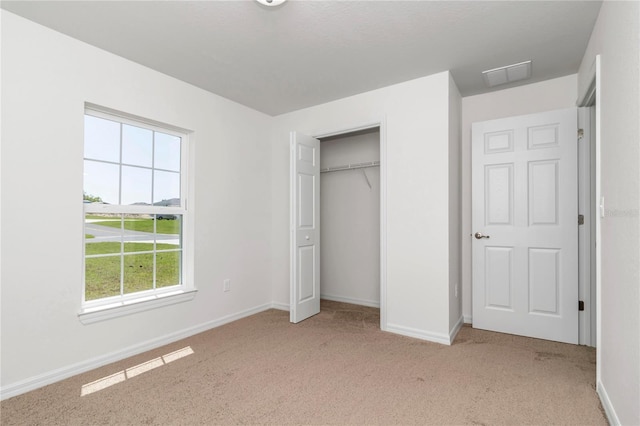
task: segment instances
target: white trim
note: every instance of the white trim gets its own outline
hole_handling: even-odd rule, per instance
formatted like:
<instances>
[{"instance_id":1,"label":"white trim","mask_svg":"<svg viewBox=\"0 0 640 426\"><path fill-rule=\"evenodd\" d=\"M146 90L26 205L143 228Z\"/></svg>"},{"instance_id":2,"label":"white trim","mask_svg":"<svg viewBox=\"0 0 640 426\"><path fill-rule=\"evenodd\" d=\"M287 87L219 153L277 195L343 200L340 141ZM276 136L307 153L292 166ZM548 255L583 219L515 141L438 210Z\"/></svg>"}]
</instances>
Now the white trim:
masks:
<instances>
[{"instance_id":1,"label":"white trim","mask_svg":"<svg viewBox=\"0 0 640 426\"><path fill-rule=\"evenodd\" d=\"M581 94L580 92L576 104L577 106L582 107L590 105L593 103L593 99L597 94L597 90L596 77L598 73L599 69L599 56L601 55L596 55L596 59L592 63L588 72L588 77L586 81L589 82L587 86L583 88Z\"/></svg>"},{"instance_id":2,"label":"white trim","mask_svg":"<svg viewBox=\"0 0 640 426\"><path fill-rule=\"evenodd\" d=\"M186 215L186 209L183 207L172 206L136 205L126 205L91 203L82 204L86 214L98 213L115 214L145 214L149 215L156 214L179 215ZM95 160L87 160L91 162Z\"/></svg>"},{"instance_id":3,"label":"white trim","mask_svg":"<svg viewBox=\"0 0 640 426\"><path fill-rule=\"evenodd\" d=\"M321 299L339 302L352 304L364 306L378 308L381 306L379 301L359 299L321 293Z\"/></svg>"},{"instance_id":4,"label":"white trim","mask_svg":"<svg viewBox=\"0 0 640 426\"><path fill-rule=\"evenodd\" d=\"M599 238L596 229L597 213L598 209L597 205L596 186L596 131L596 113L595 104L589 109L590 115L590 161L589 168L590 190L591 204L589 205L590 215L590 227L589 231L590 235L590 260L589 258L590 266L589 274L590 280L590 306L591 310L590 325L590 336L591 346L597 347L597 317L598 313L597 306L597 270L600 268L596 261L596 242Z\"/></svg>"},{"instance_id":5,"label":"white trim","mask_svg":"<svg viewBox=\"0 0 640 426\"><path fill-rule=\"evenodd\" d=\"M591 206L596 205L592 199L591 176L591 149L592 139L591 130L590 107L578 107L578 128L583 130L583 135L578 141L578 213L583 215L584 221L578 228L578 243L579 287L579 300L583 300L585 309L579 313L579 345L596 346L591 337L591 317L596 312L592 309L591 290L592 283L591 270L591 240L592 210Z\"/></svg>"},{"instance_id":6,"label":"white trim","mask_svg":"<svg viewBox=\"0 0 640 426\"><path fill-rule=\"evenodd\" d=\"M362 124L338 129L339 130L322 131L314 133L313 137L319 139L327 138L337 136L341 136L346 134L353 133L365 130L377 128L381 126L384 119L380 120L374 120L366 122Z\"/></svg>"},{"instance_id":7,"label":"white trim","mask_svg":"<svg viewBox=\"0 0 640 426\"><path fill-rule=\"evenodd\" d=\"M599 397L606 415L609 424L614 426L621 425L621 423L605 388L601 381L597 381L597 393Z\"/></svg>"},{"instance_id":8,"label":"white trim","mask_svg":"<svg viewBox=\"0 0 640 426\"><path fill-rule=\"evenodd\" d=\"M268 303L195 326L184 329L119 350L47 372L38 375L0 388L0 400L7 399L85 372L162 346L229 323L273 308L279 309L274 303Z\"/></svg>"},{"instance_id":9,"label":"white trim","mask_svg":"<svg viewBox=\"0 0 640 426\"><path fill-rule=\"evenodd\" d=\"M463 318L464 323L467 324L471 324L473 323L472 319L473 319L472 315L464 315Z\"/></svg>"},{"instance_id":10,"label":"white trim","mask_svg":"<svg viewBox=\"0 0 640 426\"><path fill-rule=\"evenodd\" d=\"M595 222L595 240L596 250L595 259L596 306L596 383L601 382L602 374L602 352L600 342L602 342L601 329L601 321L602 315L601 302L602 298L601 289L602 288L601 275L602 256L601 249L601 214L599 214L602 206L601 191L601 101L602 97L601 92L601 56L596 54L595 65L595 122L595 201L598 206L597 211L594 218Z\"/></svg>"},{"instance_id":11,"label":"white trim","mask_svg":"<svg viewBox=\"0 0 640 426\"><path fill-rule=\"evenodd\" d=\"M464 323L464 316L463 318L462 314L454 326L451 330L449 334L449 345L453 344L454 341L458 333L462 327Z\"/></svg>"},{"instance_id":12,"label":"white trim","mask_svg":"<svg viewBox=\"0 0 640 426\"><path fill-rule=\"evenodd\" d=\"M451 336L445 333L439 333L431 332L403 326L392 324L387 324L387 328L385 331L401 335L415 338L441 344L447 345L451 345Z\"/></svg>"},{"instance_id":13,"label":"white trim","mask_svg":"<svg viewBox=\"0 0 640 426\"><path fill-rule=\"evenodd\" d=\"M294 139L294 132L290 132L289 135L289 250L289 302L290 322L294 321L295 312L294 311L295 301L294 299L295 273L296 258L297 254L295 248L295 227L294 223L295 213L295 195L294 191L295 167Z\"/></svg>"},{"instance_id":14,"label":"white trim","mask_svg":"<svg viewBox=\"0 0 640 426\"><path fill-rule=\"evenodd\" d=\"M591 332L589 340L591 346L596 346L596 382L601 381L601 350L599 346L601 339L601 245L601 205L602 201L601 194L601 162L600 158L601 130L601 55L597 54L588 72L587 84L582 90L576 102L579 107L595 107L595 134L589 135L591 143L596 144L589 154L593 156L589 165L595 187L590 188L592 197L590 207L592 226L595 230L591 243L595 245L595 259L589 259L592 263L590 272L591 282L590 296L591 300L590 306L595 315L591 316L589 325Z\"/></svg>"},{"instance_id":15,"label":"white trim","mask_svg":"<svg viewBox=\"0 0 640 426\"><path fill-rule=\"evenodd\" d=\"M185 291L181 290L163 294L152 294L146 297L117 302L112 304L105 305L101 305L94 307L85 307L78 315L80 322L86 325L114 318L154 309L161 307L193 300L197 292L195 289Z\"/></svg>"},{"instance_id":16,"label":"white trim","mask_svg":"<svg viewBox=\"0 0 640 426\"><path fill-rule=\"evenodd\" d=\"M171 134L175 136L181 136L192 133L193 131L166 123L149 119L148 118L127 113L99 105L87 102L85 102L85 114L112 121L116 118L123 123L138 126L142 124L151 128L151 130L157 131L162 133Z\"/></svg>"},{"instance_id":17,"label":"white trim","mask_svg":"<svg viewBox=\"0 0 640 426\"><path fill-rule=\"evenodd\" d=\"M380 145L379 149L380 153L381 166L380 173L380 326L381 330L386 331L388 326L387 321L388 316L387 313L387 240L387 185L388 181L387 176L388 165L386 123L386 116L383 116L379 123Z\"/></svg>"},{"instance_id":18,"label":"white trim","mask_svg":"<svg viewBox=\"0 0 640 426\"><path fill-rule=\"evenodd\" d=\"M276 302L272 302L270 305L271 308L288 312L290 311L290 307L288 304L284 303Z\"/></svg>"}]
</instances>

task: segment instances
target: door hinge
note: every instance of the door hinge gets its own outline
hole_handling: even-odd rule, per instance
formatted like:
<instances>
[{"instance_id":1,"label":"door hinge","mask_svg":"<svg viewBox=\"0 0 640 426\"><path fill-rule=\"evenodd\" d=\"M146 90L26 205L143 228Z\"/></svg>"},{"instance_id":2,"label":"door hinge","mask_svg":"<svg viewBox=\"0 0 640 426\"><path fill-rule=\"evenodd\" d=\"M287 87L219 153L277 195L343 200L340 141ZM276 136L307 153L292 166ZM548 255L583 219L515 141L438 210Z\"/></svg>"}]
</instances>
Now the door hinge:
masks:
<instances>
[{"instance_id":1,"label":"door hinge","mask_svg":"<svg viewBox=\"0 0 640 426\"><path fill-rule=\"evenodd\" d=\"M577 133L578 137L579 140L583 139L584 135L584 129L578 129Z\"/></svg>"},{"instance_id":2,"label":"door hinge","mask_svg":"<svg viewBox=\"0 0 640 426\"><path fill-rule=\"evenodd\" d=\"M578 301L578 310L580 311L584 311L584 301Z\"/></svg>"},{"instance_id":3,"label":"door hinge","mask_svg":"<svg viewBox=\"0 0 640 426\"><path fill-rule=\"evenodd\" d=\"M578 216L578 225L584 225L584 221L585 219L584 215L580 214Z\"/></svg>"}]
</instances>

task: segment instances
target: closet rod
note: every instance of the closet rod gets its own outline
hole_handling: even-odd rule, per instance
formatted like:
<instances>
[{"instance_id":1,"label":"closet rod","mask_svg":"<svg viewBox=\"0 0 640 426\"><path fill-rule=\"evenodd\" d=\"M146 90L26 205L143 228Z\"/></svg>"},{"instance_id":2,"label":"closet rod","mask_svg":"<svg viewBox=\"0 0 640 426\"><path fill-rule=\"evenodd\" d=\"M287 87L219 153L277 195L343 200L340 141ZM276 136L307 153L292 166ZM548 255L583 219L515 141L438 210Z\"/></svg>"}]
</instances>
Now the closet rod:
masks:
<instances>
[{"instance_id":1,"label":"closet rod","mask_svg":"<svg viewBox=\"0 0 640 426\"><path fill-rule=\"evenodd\" d=\"M372 161L374 162L369 162L350 164L341 166L331 167L325 168L320 170L321 173L338 171L355 169L359 169L373 167L380 167L380 161Z\"/></svg>"}]
</instances>

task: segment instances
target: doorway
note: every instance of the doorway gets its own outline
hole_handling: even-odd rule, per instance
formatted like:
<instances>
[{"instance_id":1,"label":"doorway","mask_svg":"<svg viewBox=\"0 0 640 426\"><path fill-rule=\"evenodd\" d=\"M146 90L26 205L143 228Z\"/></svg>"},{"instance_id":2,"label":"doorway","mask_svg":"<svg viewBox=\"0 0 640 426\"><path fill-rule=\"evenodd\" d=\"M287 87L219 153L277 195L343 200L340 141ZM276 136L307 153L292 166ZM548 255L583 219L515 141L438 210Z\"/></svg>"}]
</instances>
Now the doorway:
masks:
<instances>
[{"instance_id":1,"label":"doorway","mask_svg":"<svg viewBox=\"0 0 640 426\"><path fill-rule=\"evenodd\" d=\"M320 148L320 139L325 140L325 144L340 138L359 137L368 137L377 134L379 160L372 159L368 164L334 164L335 167L351 165L351 170L345 173L359 173L354 176L368 190L373 191L375 182L371 181L375 169L379 175L378 208L378 260L379 291L364 297L343 295L341 300L364 305L379 305L380 313L380 328L386 331L386 169L385 165L386 153L385 126L383 120L330 132L318 132L313 137L297 132L291 132L290 193L290 217L291 221L290 244L290 321L296 323L319 313L321 293L320 285L321 219L320 183L321 179L320 166L321 153ZM324 176L339 172L329 172L330 166L324 165ZM326 295L331 298L331 291L325 291ZM358 159L357 163L368 163ZM362 169L367 169L363 174Z\"/></svg>"},{"instance_id":2,"label":"doorway","mask_svg":"<svg viewBox=\"0 0 640 426\"><path fill-rule=\"evenodd\" d=\"M320 259L320 289L321 299L379 308L380 304L380 137L379 128L371 128L352 133L344 134L320 139Z\"/></svg>"}]
</instances>

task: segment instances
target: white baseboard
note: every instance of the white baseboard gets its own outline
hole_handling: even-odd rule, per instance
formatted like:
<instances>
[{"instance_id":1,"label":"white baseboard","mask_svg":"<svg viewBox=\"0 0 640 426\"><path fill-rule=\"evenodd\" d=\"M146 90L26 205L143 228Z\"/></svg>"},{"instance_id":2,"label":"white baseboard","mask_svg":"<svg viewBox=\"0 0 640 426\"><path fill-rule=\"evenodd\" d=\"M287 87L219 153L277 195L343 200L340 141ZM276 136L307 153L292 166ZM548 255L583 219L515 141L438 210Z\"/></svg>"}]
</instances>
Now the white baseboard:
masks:
<instances>
[{"instance_id":1,"label":"white baseboard","mask_svg":"<svg viewBox=\"0 0 640 426\"><path fill-rule=\"evenodd\" d=\"M272 302L274 303L271 303L271 308L275 309L289 312L290 310L290 305L288 304L276 302Z\"/></svg>"},{"instance_id":2,"label":"white baseboard","mask_svg":"<svg viewBox=\"0 0 640 426\"><path fill-rule=\"evenodd\" d=\"M599 396L608 421L610 425L616 426L621 425L621 423L617 415L606 390L600 380L597 384L597 392Z\"/></svg>"},{"instance_id":3,"label":"white baseboard","mask_svg":"<svg viewBox=\"0 0 640 426\"><path fill-rule=\"evenodd\" d=\"M406 336L428 341L442 344L447 345L451 345L451 338L448 334L431 332L398 325L392 324L387 324L385 331Z\"/></svg>"},{"instance_id":4,"label":"white baseboard","mask_svg":"<svg viewBox=\"0 0 640 426\"><path fill-rule=\"evenodd\" d=\"M462 315L451 330L449 334L449 345L451 345L455 339L456 336L460 330L464 323L464 320Z\"/></svg>"},{"instance_id":5,"label":"white baseboard","mask_svg":"<svg viewBox=\"0 0 640 426\"><path fill-rule=\"evenodd\" d=\"M327 294L321 294L321 299L352 304L371 307L378 308L380 307L380 302L378 301L369 300L352 298Z\"/></svg>"},{"instance_id":6,"label":"white baseboard","mask_svg":"<svg viewBox=\"0 0 640 426\"><path fill-rule=\"evenodd\" d=\"M446 345L451 345L463 324L463 317L461 316L451 330L448 335L443 333L436 333L392 324L388 324L384 331L429 341Z\"/></svg>"},{"instance_id":7,"label":"white baseboard","mask_svg":"<svg viewBox=\"0 0 640 426\"><path fill-rule=\"evenodd\" d=\"M154 339L149 340L114 352L47 372L0 388L0 400L7 399L85 372L141 353L223 325L237 320L272 308L281 309L286 305L286 310L290 309L287 305L268 303L192 327L185 329Z\"/></svg>"},{"instance_id":8,"label":"white baseboard","mask_svg":"<svg viewBox=\"0 0 640 426\"><path fill-rule=\"evenodd\" d=\"M472 324L472 316L470 315L464 315L463 317L465 325L466 324Z\"/></svg>"}]
</instances>

